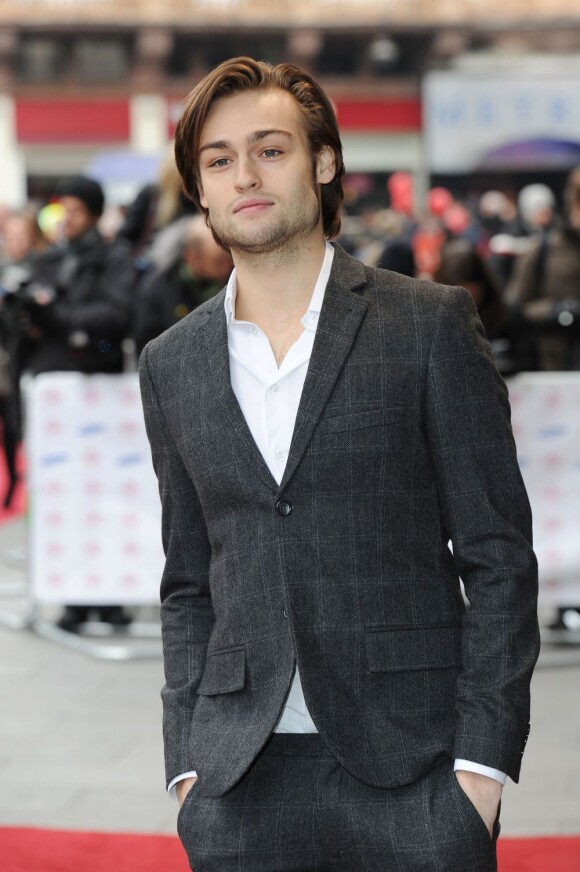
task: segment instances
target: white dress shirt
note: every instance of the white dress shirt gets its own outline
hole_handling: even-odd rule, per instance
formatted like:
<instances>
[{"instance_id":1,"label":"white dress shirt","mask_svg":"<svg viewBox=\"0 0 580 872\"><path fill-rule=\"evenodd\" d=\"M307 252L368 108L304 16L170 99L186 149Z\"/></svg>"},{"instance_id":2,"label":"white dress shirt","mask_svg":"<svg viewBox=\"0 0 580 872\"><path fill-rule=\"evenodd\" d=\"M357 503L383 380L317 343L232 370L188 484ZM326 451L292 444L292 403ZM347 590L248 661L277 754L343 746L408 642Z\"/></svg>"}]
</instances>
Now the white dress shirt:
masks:
<instances>
[{"instance_id":1,"label":"white dress shirt","mask_svg":"<svg viewBox=\"0 0 580 872\"><path fill-rule=\"evenodd\" d=\"M266 334L256 324L235 319L235 303L237 291L236 269L230 275L225 297L231 384L250 431L273 477L279 484L282 479L290 448L298 408L312 351L321 308L334 257L334 248L326 242L326 252L308 309L300 321L305 329L289 350L279 368ZM275 731L279 733L318 733L317 729L307 709L297 668L288 697ZM455 768L465 769L487 775L505 783L506 775L498 771L469 761L455 760ZM175 777L168 787L171 792L179 780L195 776L196 772L188 772Z\"/></svg>"}]
</instances>

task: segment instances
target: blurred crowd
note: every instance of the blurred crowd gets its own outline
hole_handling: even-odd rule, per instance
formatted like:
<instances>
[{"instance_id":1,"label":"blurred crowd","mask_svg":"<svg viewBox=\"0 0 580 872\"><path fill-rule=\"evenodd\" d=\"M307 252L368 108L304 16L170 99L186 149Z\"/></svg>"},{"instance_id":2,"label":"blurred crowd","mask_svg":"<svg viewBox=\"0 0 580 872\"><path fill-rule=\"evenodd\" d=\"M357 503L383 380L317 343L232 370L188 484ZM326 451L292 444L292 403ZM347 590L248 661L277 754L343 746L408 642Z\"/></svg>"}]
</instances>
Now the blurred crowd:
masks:
<instances>
[{"instance_id":1,"label":"blurred crowd","mask_svg":"<svg viewBox=\"0 0 580 872\"><path fill-rule=\"evenodd\" d=\"M167 157L156 183L146 187L112 221L100 183L83 175L59 180L50 203L31 203L19 211L0 210L0 415L9 486L1 499L9 507L17 480L16 452L22 433L21 376L57 371L89 373L118 373L134 368L142 346L223 288L232 267L228 254L216 243L204 220L184 196L172 156ZM477 306L500 371L507 377L523 371L580 369L580 171L579 167L569 174L562 208L558 210L556 193L542 183L525 186L516 197L501 189L490 190L466 202L444 187L433 187L417 209L411 175L399 171L389 178L383 203L361 204L346 183L346 209L339 243L366 264L467 288ZM95 609L71 605L64 611L60 627L74 631ZM126 624L131 618L118 606L99 607L97 617L112 624Z\"/></svg>"},{"instance_id":2,"label":"blurred crowd","mask_svg":"<svg viewBox=\"0 0 580 872\"><path fill-rule=\"evenodd\" d=\"M111 221L103 221L106 203L102 186L95 180L81 175L63 179L56 185L53 202L2 214L0 222L0 414L9 485L3 497L4 507L10 507L18 477L16 458L22 431L21 385L23 376L54 372L119 373L135 368L137 356L142 346L216 293L225 283L232 267L228 254L216 243L202 216L194 214L188 202L182 197L177 170L164 172L158 184L145 188L127 210L115 233L111 233ZM130 623L131 617L120 605L92 606L69 604L58 621L61 629L74 632L91 617L117 627Z\"/></svg>"},{"instance_id":3,"label":"blurred crowd","mask_svg":"<svg viewBox=\"0 0 580 872\"><path fill-rule=\"evenodd\" d=\"M341 244L366 263L447 284L464 286L472 294L492 347L499 370L506 377L522 371L552 370L580 370L580 171L579 167L569 173L563 196L563 208L558 210L555 192L543 184L531 184L522 188L516 196L509 190L489 190L465 203L446 188L436 187L428 191L423 211L416 213L411 178L407 173L395 173L387 182L389 205L382 209L374 208L346 218Z\"/></svg>"}]
</instances>

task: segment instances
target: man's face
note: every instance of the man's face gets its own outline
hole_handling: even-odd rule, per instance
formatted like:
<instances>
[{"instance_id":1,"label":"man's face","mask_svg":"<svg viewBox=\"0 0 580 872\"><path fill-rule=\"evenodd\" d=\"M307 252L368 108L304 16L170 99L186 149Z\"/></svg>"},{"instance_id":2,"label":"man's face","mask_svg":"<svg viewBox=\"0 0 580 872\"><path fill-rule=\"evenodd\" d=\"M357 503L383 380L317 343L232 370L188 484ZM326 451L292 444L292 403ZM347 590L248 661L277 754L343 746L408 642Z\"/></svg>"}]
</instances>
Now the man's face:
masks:
<instances>
[{"instance_id":1,"label":"man's face","mask_svg":"<svg viewBox=\"0 0 580 872\"><path fill-rule=\"evenodd\" d=\"M34 247L34 239L31 226L28 220L20 216L15 215L7 218L4 224L3 231L3 248L9 259L17 262L23 259Z\"/></svg>"},{"instance_id":2,"label":"man's face","mask_svg":"<svg viewBox=\"0 0 580 872\"><path fill-rule=\"evenodd\" d=\"M199 156L201 205L208 209L212 226L217 235L232 251L259 254L302 245L308 239L322 233L318 185L332 181L334 174L334 159L330 149L323 149L314 163L298 105L290 94L278 89L265 91L251 91L220 99L211 109L202 132Z\"/></svg>"},{"instance_id":3,"label":"man's face","mask_svg":"<svg viewBox=\"0 0 580 872\"><path fill-rule=\"evenodd\" d=\"M84 202L73 196L64 196L60 201L64 209L63 226L63 234L66 240L73 240L83 235L91 229L96 226L98 219L88 209Z\"/></svg>"}]
</instances>

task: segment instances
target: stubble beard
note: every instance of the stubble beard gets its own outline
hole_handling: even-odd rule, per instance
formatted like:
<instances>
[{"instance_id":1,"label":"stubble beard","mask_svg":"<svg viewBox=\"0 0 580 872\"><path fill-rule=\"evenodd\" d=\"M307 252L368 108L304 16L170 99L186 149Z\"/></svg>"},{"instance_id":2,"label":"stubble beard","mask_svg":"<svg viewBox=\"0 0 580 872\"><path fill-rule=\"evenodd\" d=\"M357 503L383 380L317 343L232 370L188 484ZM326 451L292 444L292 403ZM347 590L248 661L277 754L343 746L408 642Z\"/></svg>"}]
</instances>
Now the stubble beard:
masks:
<instances>
[{"instance_id":1,"label":"stubble beard","mask_svg":"<svg viewBox=\"0 0 580 872\"><path fill-rule=\"evenodd\" d=\"M215 219L210 215L211 226L223 245L227 247L233 254L238 254L245 258L271 254L277 252L299 250L304 242L314 231L320 219L320 205L315 188L309 187L304 189L302 197L295 196L289 209L276 220L260 227L243 229L225 220Z\"/></svg>"}]
</instances>

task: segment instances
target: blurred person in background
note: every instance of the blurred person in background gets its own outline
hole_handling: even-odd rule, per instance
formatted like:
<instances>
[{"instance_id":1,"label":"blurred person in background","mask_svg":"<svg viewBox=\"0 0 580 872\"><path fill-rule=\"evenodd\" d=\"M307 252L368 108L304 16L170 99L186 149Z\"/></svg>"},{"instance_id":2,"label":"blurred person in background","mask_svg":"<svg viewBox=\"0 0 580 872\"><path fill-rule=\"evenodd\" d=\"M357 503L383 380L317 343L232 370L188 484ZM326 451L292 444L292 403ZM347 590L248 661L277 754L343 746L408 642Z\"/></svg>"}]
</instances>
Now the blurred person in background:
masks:
<instances>
[{"instance_id":1,"label":"blurred person in background","mask_svg":"<svg viewBox=\"0 0 580 872\"><path fill-rule=\"evenodd\" d=\"M202 215L197 215L187 221L180 255L171 266L148 275L139 289L136 310L135 338L139 353L146 343L167 329L217 293L224 285L233 267L231 258L215 240Z\"/></svg>"},{"instance_id":2,"label":"blurred person in background","mask_svg":"<svg viewBox=\"0 0 580 872\"><path fill-rule=\"evenodd\" d=\"M580 167L569 174L564 193L565 205L565 220L552 226L548 208L540 209L534 213L538 232L528 251L521 255L516 264L513 277L506 291L506 300L518 306L537 327L539 334L540 366L544 370L557 371L580 370Z\"/></svg>"},{"instance_id":3,"label":"blurred person in background","mask_svg":"<svg viewBox=\"0 0 580 872\"><path fill-rule=\"evenodd\" d=\"M553 225L556 217L556 199L554 193L547 185L537 183L528 185L521 189L518 196L518 212L525 229L529 234L546 234Z\"/></svg>"},{"instance_id":4,"label":"blurred person in background","mask_svg":"<svg viewBox=\"0 0 580 872\"><path fill-rule=\"evenodd\" d=\"M436 186L428 191L425 200L425 211L419 221L412 240L412 244L418 278L432 279L439 262L443 246L452 238L472 237L476 232L469 212L461 202L457 200L447 188Z\"/></svg>"},{"instance_id":5,"label":"blurred person in background","mask_svg":"<svg viewBox=\"0 0 580 872\"><path fill-rule=\"evenodd\" d=\"M491 189L483 193L479 199L477 213L480 231L478 248L489 263L499 283L502 294L511 277L515 261L518 256L529 249L528 232L523 223L517 207L515 196L504 191Z\"/></svg>"},{"instance_id":6,"label":"blurred person in background","mask_svg":"<svg viewBox=\"0 0 580 872\"><path fill-rule=\"evenodd\" d=\"M32 374L60 371L87 373L122 373L124 365L122 344L132 325L135 272L128 244L124 241L104 242L97 226L104 207L104 194L98 182L82 175L60 181L56 190L64 211L62 229L63 241L52 246L37 259L32 272L34 303L29 310L29 324L26 340L26 365ZM94 610L101 620L114 625L127 625L131 619L122 608L116 605L96 607L69 605L58 622L62 629L75 632Z\"/></svg>"},{"instance_id":7,"label":"blurred person in background","mask_svg":"<svg viewBox=\"0 0 580 872\"><path fill-rule=\"evenodd\" d=\"M1 235L0 268L4 268L8 266L21 266L25 267L34 262L40 252L47 248L47 242L39 226L36 211L30 207L21 210L10 212L3 220Z\"/></svg>"},{"instance_id":8,"label":"blurred person in background","mask_svg":"<svg viewBox=\"0 0 580 872\"><path fill-rule=\"evenodd\" d=\"M387 181L387 189L390 201L389 215L390 221L382 249L376 261L370 264L379 268L388 269L413 278L416 273L416 266L412 243L413 236L417 226L414 216L414 185L411 173L405 172L394 172Z\"/></svg>"},{"instance_id":9,"label":"blurred person in background","mask_svg":"<svg viewBox=\"0 0 580 872\"><path fill-rule=\"evenodd\" d=\"M2 423L2 435L8 475L8 487L2 501L5 509L10 507L18 479L17 464L17 446L22 437L21 402L19 382L21 373L20 344L23 329L27 327L27 291L35 262L47 244L39 227L36 213L31 209L7 213L2 223L2 243L0 251L0 416Z\"/></svg>"},{"instance_id":10,"label":"blurred person in background","mask_svg":"<svg viewBox=\"0 0 580 872\"><path fill-rule=\"evenodd\" d=\"M439 262L441 250L447 240L447 234L439 218L431 214L423 215L414 234L412 243L417 276L422 279L431 279Z\"/></svg>"},{"instance_id":11,"label":"blurred person in background","mask_svg":"<svg viewBox=\"0 0 580 872\"><path fill-rule=\"evenodd\" d=\"M414 277L416 273L416 266L414 254L411 243L405 239L400 237L395 237L388 240L384 246L376 265L379 268L390 270L410 277Z\"/></svg>"},{"instance_id":12,"label":"blurred person in background","mask_svg":"<svg viewBox=\"0 0 580 872\"><path fill-rule=\"evenodd\" d=\"M231 253L235 266L226 289L144 347L139 363L144 413L162 500L165 565L161 586L165 674L163 697L167 787L181 802L177 828L195 871L297 872L382 869L493 872L501 785L509 774L517 782L529 725L529 682L539 646L536 608L537 568L531 545L531 517L510 431L507 395L469 293L366 267L330 241L340 230L344 165L337 122L330 102L318 84L299 68L235 58L216 67L191 92L176 130L176 157L186 189L207 215L215 236ZM471 608L465 609L458 576L463 579Z\"/></svg>"},{"instance_id":13,"label":"blurred person in background","mask_svg":"<svg viewBox=\"0 0 580 872\"><path fill-rule=\"evenodd\" d=\"M182 230L175 225L195 214L197 210L195 205L184 195L171 144L162 163L157 183L145 186L126 210L124 220L117 233L117 237L127 241L130 245L139 269L144 270L151 266L158 269L170 266L178 255Z\"/></svg>"},{"instance_id":14,"label":"blurred person in background","mask_svg":"<svg viewBox=\"0 0 580 872\"><path fill-rule=\"evenodd\" d=\"M476 305L499 370L503 377L511 376L523 371L534 371L540 368L535 329L522 312L511 307L503 301L498 282L490 267L473 244L466 240L452 240L446 244L442 250L439 263L434 275L434 280L445 285L462 286L469 291Z\"/></svg>"},{"instance_id":15,"label":"blurred person in background","mask_svg":"<svg viewBox=\"0 0 580 872\"><path fill-rule=\"evenodd\" d=\"M358 225L358 231L352 239L353 247L346 246L347 250L368 266L375 266L414 276L415 266L407 219L400 211L389 208L368 208L361 214ZM341 233L339 240L341 245L348 242L346 234Z\"/></svg>"}]
</instances>

